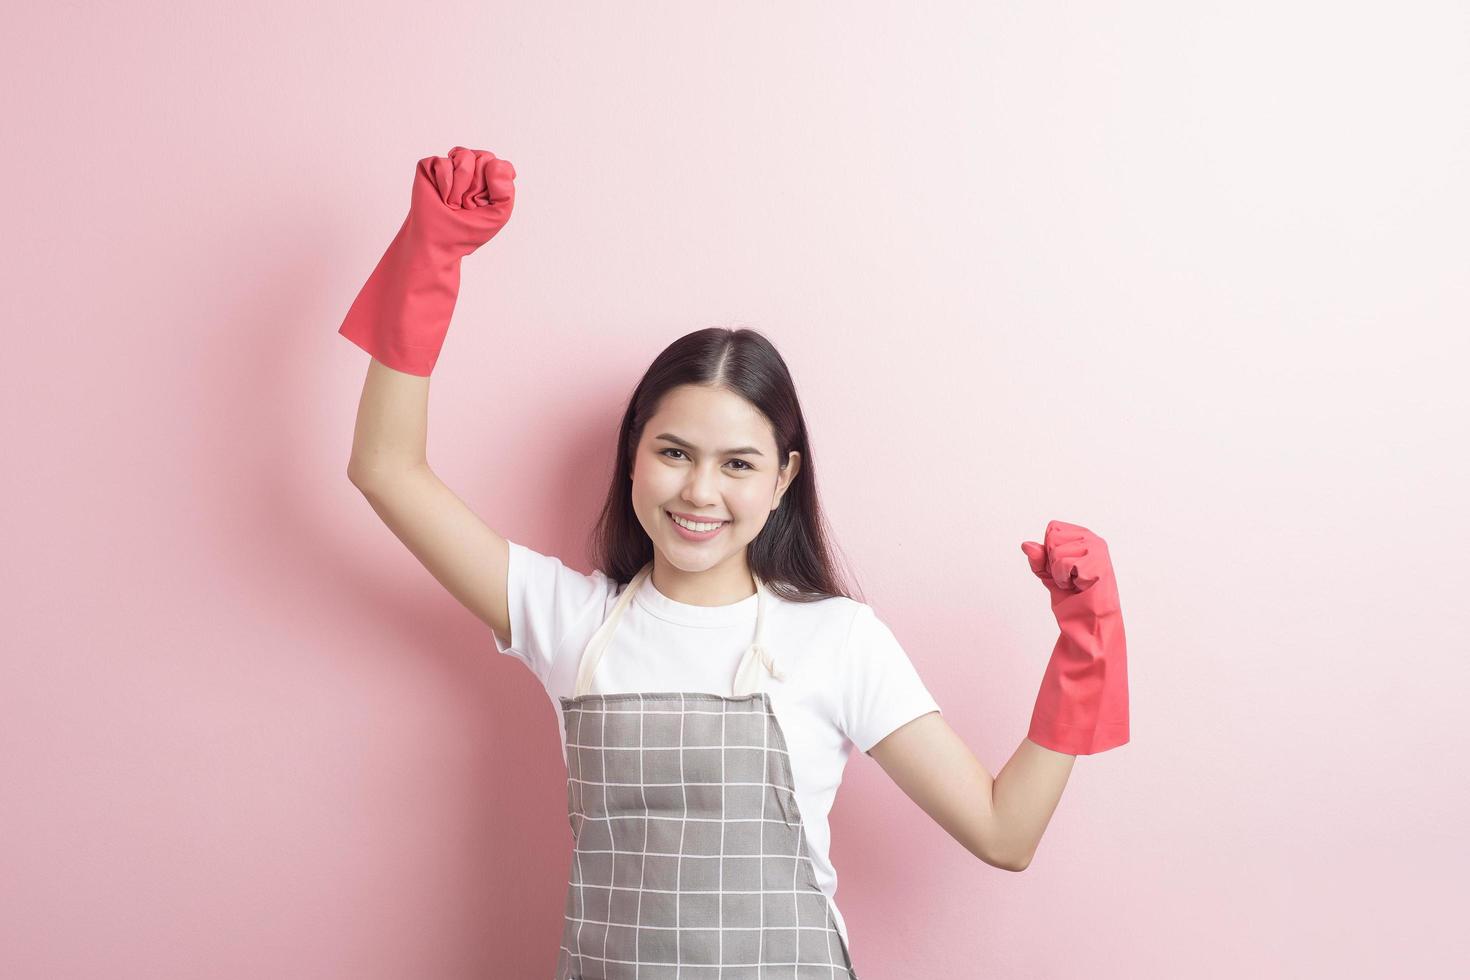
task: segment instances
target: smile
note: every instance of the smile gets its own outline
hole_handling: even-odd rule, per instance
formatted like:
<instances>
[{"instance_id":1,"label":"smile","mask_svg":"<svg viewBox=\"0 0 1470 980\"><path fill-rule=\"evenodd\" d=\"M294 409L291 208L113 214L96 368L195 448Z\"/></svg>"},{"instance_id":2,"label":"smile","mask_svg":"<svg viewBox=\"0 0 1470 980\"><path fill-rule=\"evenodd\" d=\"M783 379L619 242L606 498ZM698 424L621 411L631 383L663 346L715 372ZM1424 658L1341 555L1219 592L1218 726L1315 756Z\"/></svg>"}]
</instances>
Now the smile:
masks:
<instances>
[{"instance_id":1,"label":"smile","mask_svg":"<svg viewBox=\"0 0 1470 980\"><path fill-rule=\"evenodd\" d=\"M664 511L678 534L688 540L695 540L699 541L708 540L716 536L730 521L714 522L691 522L675 516L670 512Z\"/></svg>"}]
</instances>

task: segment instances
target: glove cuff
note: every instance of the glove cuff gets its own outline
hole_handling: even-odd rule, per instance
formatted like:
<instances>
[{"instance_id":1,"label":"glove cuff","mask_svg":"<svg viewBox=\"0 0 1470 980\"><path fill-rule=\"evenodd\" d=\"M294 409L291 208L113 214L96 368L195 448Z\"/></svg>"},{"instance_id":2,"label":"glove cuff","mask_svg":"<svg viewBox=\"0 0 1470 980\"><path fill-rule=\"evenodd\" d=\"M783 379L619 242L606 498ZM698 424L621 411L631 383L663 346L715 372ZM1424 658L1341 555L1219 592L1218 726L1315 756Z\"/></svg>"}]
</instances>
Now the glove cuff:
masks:
<instances>
[{"instance_id":1,"label":"glove cuff","mask_svg":"<svg viewBox=\"0 0 1470 980\"><path fill-rule=\"evenodd\" d=\"M432 373L445 339L459 291L461 256L428 250L416 244L409 235L410 219L405 221L351 306L338 332L390 368L425 378Z\"/></svg>"}]
</instances>

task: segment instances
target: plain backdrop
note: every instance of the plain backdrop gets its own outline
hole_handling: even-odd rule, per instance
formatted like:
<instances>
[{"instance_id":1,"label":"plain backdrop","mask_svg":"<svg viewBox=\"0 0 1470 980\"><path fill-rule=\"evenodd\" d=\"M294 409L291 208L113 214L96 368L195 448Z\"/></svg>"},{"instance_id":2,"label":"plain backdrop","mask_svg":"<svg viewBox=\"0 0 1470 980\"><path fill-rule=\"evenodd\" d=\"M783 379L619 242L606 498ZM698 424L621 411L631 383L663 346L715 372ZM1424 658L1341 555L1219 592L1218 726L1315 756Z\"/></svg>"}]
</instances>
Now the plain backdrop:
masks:
<instances>
[{"instance_id":1,"label":"plain backdrop","mask_svg":"<svg viewBox=\"0 0 1470 980\"><path fill-rule=\"evenodd\" d=\"M1467 326L1470 322L1470 10L1458 3L322 3L38 4L6 11L0 67L4 96L3 674L0 678L0 974L8 978L546 978L555 964L571 845L555 714L539 686L388 532L344 474L367 356L335 331L406 212L415 161L465 144L511 159L520 175L511 223L465 263L459 306L431 386L430 465L503 535L589 571L583 543L609 479L618 414L647 363L677 336L712 324L762 330L788 359L808 416L823 501L862 597L891 625L956 729L993 773L1019 745L1058 628L1020 547L1054 519L1085 525L1110 543L1129 639L1133 742L1078 763L1031 868L1013 875L978 862L856 753L831 815L841 905L862 980L947 976L1026 978L1440 977L1463 973L1467 803Z\"/></svg>"}]
</instances>

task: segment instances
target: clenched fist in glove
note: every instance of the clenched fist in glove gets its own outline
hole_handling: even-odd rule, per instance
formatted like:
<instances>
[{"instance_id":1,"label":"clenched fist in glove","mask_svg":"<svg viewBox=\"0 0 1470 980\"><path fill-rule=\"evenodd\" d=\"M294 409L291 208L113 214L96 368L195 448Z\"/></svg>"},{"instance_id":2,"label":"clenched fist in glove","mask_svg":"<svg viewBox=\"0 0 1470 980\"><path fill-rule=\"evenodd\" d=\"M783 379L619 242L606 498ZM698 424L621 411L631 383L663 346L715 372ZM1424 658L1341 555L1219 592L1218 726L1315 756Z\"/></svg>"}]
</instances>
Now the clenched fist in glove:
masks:
<instances>
[{"instance_id":1,"label":"clenched fist in glove","mask_svg":"<svg viewBox=\"0 0 1470 980\"><path fill-rule=\"evenodd\" d=\"M1044 545L1029 541L1021 544L1033 571L1047 587L1061 634L1053 650L1034 708L1028 736L1031 741L1058 752L1075 755L1094 754L1129 742L1129 715L1126 643L1117 587L1106 543L1086 528L1054 520L1047 525Z\"/></svg>"},{"instance_id":2,"label":"clenched fist in glove","mask_svg":"<svg viewBox=\"0 0 1470 980\"><path fill-rule=\"evenodd\" d=\"M514 203L514 166L489 152L454 146L447 157L427 157L417 162L409 212L398 232L353 303L339 331L382 363L401 372L428 377L437 361L457 299L461 260L492 238L508 220Z\"/></svg>"}]
</instances>

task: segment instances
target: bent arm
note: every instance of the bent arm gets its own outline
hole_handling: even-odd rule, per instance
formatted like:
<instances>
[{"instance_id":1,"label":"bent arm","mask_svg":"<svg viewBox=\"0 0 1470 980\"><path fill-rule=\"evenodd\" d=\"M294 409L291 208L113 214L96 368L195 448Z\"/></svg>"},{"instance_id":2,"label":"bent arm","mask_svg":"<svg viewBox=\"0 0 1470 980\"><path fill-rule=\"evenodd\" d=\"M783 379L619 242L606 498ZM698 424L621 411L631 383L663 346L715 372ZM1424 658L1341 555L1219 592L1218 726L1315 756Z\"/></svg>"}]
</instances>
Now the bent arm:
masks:
<instances>
[{"instance_id":1,"label":"bent arm","mask_svg":"<svg viewBox=\"0 0 1470 980\"><path fill-rule=\"evenodd\" d=\"M1016 870L1024 870L1033 858L1069 778L1076 756L1057 752L1039 745L1028 738L1023 741L995 779L993 789L996 818L1010 852L1016 859Z\"/></svg>"},{"instance_id":2,"label":"bent arm","mask_svg":"<svg viewBox=\"0 0 1470 980\"><path fill-rule=\"evenodd\" d=\"M868 751L897 785L959 843L987 864L1005 870L1021 872L1029 865L1068 779L1075 757L1046 749L1026 739L997 777L992 776L939 712L931 712L906 723Z\"/></svg>"}]
</instances>

